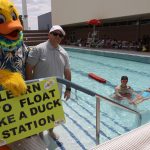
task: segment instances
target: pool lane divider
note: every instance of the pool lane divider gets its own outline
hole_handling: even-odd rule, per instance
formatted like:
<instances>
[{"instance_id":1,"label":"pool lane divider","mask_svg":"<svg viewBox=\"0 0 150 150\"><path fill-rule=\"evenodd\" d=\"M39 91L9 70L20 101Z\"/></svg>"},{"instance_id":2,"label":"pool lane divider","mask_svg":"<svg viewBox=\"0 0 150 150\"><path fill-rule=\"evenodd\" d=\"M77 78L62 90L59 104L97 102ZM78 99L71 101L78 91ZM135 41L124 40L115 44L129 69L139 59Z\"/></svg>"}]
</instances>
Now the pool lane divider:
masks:
<instances>
[{"instance_id":1,"label":"pool lane divider","mask_svg":"<svg viewBox=\"0 0 150 150\"><path fill-rule=\"evenodd\" d=\"M107 80L93 73L88 73L88 76L93 79L101 83L102 83L106 84Z\"/></svg>"},{"instance_id":2,"label":"pool lane divider","mask_svg":"<svg viewBox=\"0 0 150 150\"><path fill-rule=\"evenodd\" d=\"M80 70L77 70L73 68L71 68L71 71L81 75L81 76L88 77L88 73L86 73ZM109 86L113 88L115 88L117 85L112 84L110 81L106 80L106 84L102 84L108 86ZM141 90L135 90L135 92L140 93L144 91Z\"/></svg>"},{"instance_id":3,"label":"pool lane divider","mask_svg":"<svg viewBox=\"0 0 150 150\"><path fill-rule=\"evenodd\" d=\"M89 77L101 83L105 84L114 88L115 87L117 86L115 85L113 85L113 84L102 77L97 75L93 73L88 73L88 77Z\"/></svg>"},{"instance_id":4,"label":"pool lane divider","mask_svg":"<svg viewBox=\"0 0 150 150\"><path fill-rule=\"evenodd\" d=\"M77 70L73 68L71 68L71 71L81 75L81 76L88 77L88 73L86 73L80 70ZM117 86L115 85L110 82L106 80L106 84L103 84L114 88L115 87Z\"/></svg>"}]
</instances>

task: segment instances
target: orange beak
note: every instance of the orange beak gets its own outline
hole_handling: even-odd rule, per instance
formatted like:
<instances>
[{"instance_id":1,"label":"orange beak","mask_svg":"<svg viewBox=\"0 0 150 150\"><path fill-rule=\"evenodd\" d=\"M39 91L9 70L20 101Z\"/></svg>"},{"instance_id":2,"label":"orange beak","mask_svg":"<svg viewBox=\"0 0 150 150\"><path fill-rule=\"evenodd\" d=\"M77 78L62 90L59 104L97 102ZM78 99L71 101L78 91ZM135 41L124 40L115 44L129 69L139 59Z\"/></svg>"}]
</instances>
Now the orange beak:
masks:
<instances>
[{"instance_id":1,"label":"orange beak","mask_svg":"<svg viewBox=\"0 0 150 150\"><path fill-rule=\"evenodd\" d=\"M13 40L17 40L19 36L19 32L23 30L23 28L21 24L19 19L17 19L17 20L9 22L8 22L1 24L0 25L0 35L1 35L8 39Z\"/></svg>"}]
</instances>

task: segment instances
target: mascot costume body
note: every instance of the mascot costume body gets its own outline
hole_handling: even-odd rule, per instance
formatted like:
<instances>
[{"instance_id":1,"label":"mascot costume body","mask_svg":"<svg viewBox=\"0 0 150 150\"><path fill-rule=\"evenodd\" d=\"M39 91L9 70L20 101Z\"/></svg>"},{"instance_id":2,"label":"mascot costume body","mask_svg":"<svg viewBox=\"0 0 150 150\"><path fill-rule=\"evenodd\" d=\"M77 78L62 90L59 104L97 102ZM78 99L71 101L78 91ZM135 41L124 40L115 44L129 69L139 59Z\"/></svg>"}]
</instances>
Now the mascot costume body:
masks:
<instances>
[{"instance_id":1,"label":"mascot costume body","mask_svg":"<svg viewBox=\"0 0 150 150\"><path fill-rule=\"evenodd\" d=\"M22 25L20 21L18 13L12 2L10 2L7 0L0 0L0 90L4 89L9 90L11 91L13 95L18 96L25 93L27 88L25 82L24 83L25 75L25 63L27 55L28 52L26 47L23 43L23 32L22 34L23 29ZM7 146L2 146L1 145L0 150L46 150L46 146L37 134L28 138L12 143Z\"/></svg>"}]
</instances>

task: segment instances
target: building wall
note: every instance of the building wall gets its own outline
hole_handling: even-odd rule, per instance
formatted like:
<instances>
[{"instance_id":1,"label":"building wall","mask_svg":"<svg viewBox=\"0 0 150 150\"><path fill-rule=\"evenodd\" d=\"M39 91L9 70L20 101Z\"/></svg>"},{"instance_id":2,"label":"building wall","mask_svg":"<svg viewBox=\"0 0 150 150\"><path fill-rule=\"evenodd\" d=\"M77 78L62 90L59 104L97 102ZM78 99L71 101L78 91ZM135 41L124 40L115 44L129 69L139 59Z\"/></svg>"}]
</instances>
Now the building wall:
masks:
<instances>
[{"instance_id":1,"label":"building wall","mask_svg":"<svg viewBox=\"0 0 150 150\"><path fill-rule=\"evenodd\" d=\"M51 1L52 7L52 24L58 24L62 25L71 24L82 22L95 18L100 19L107 19L119 17L135 15L141 14L145 14L150 13L150 0L53 0Z\"/></svg>"},{"instance_id":2,"label":"building wall","mask_svg":"<svg viewBox=\"0 0 150 150\"><path fill-rule=\"evenodd\" d=\"M49 30L50 29L52 25L51 16L51 12L38 16L38 30Z\"/></svg>"},{"instance_id":3,"label":"building wall","mask_svg":"<svg viewBox=\"0 0 150 150\"><path fill-rule=\"evenodd\" d=\"M107 39L124 40L130 41L134 40L138 40L139 38L139 32L137 28L138 27L132 26L125 26L123 27L102 27L98 28L97 26L96 30L97 32L96 39L100 40L101 39ZM70 28L65 30L68 34L66 36L67 39L70 39L71 42L78 41L76 40L81 39L85 41L86 42L88 37L90 37L92 36L88 34L90 33L91 35L92 31L92 28L82 28L84 29L78 28ZM142 34L141 37L143 36Z\"/></svg>"}]
</instances>

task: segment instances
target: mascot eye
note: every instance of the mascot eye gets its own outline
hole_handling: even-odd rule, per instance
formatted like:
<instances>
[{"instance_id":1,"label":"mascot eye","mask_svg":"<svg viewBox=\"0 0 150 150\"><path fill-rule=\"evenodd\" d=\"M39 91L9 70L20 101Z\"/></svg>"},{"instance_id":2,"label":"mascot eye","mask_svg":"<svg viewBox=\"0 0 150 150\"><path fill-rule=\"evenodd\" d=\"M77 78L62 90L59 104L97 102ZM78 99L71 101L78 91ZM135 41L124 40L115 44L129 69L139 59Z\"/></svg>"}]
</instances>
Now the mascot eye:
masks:
<instances>
[{"instance_id":1,"label":"mascot eye","mask_svg":"<svg viewBox=\"0 0 150 150\"><path fill-rule=\"evenodd\" d=\"M5 15L0 14L0 24L4 23L6 20L7 19L3 16Z\"/></svg>"},{"instance_id":2,"label":"mascot eye","mask_svg":"<svg viewBox=\"0 0 150 150\"><path fill-rule=\"evenodd\" d=\"M17 16L15 12L12 12L11 15L13 20L17 20Z\"/></svg>"}]
</instances>

